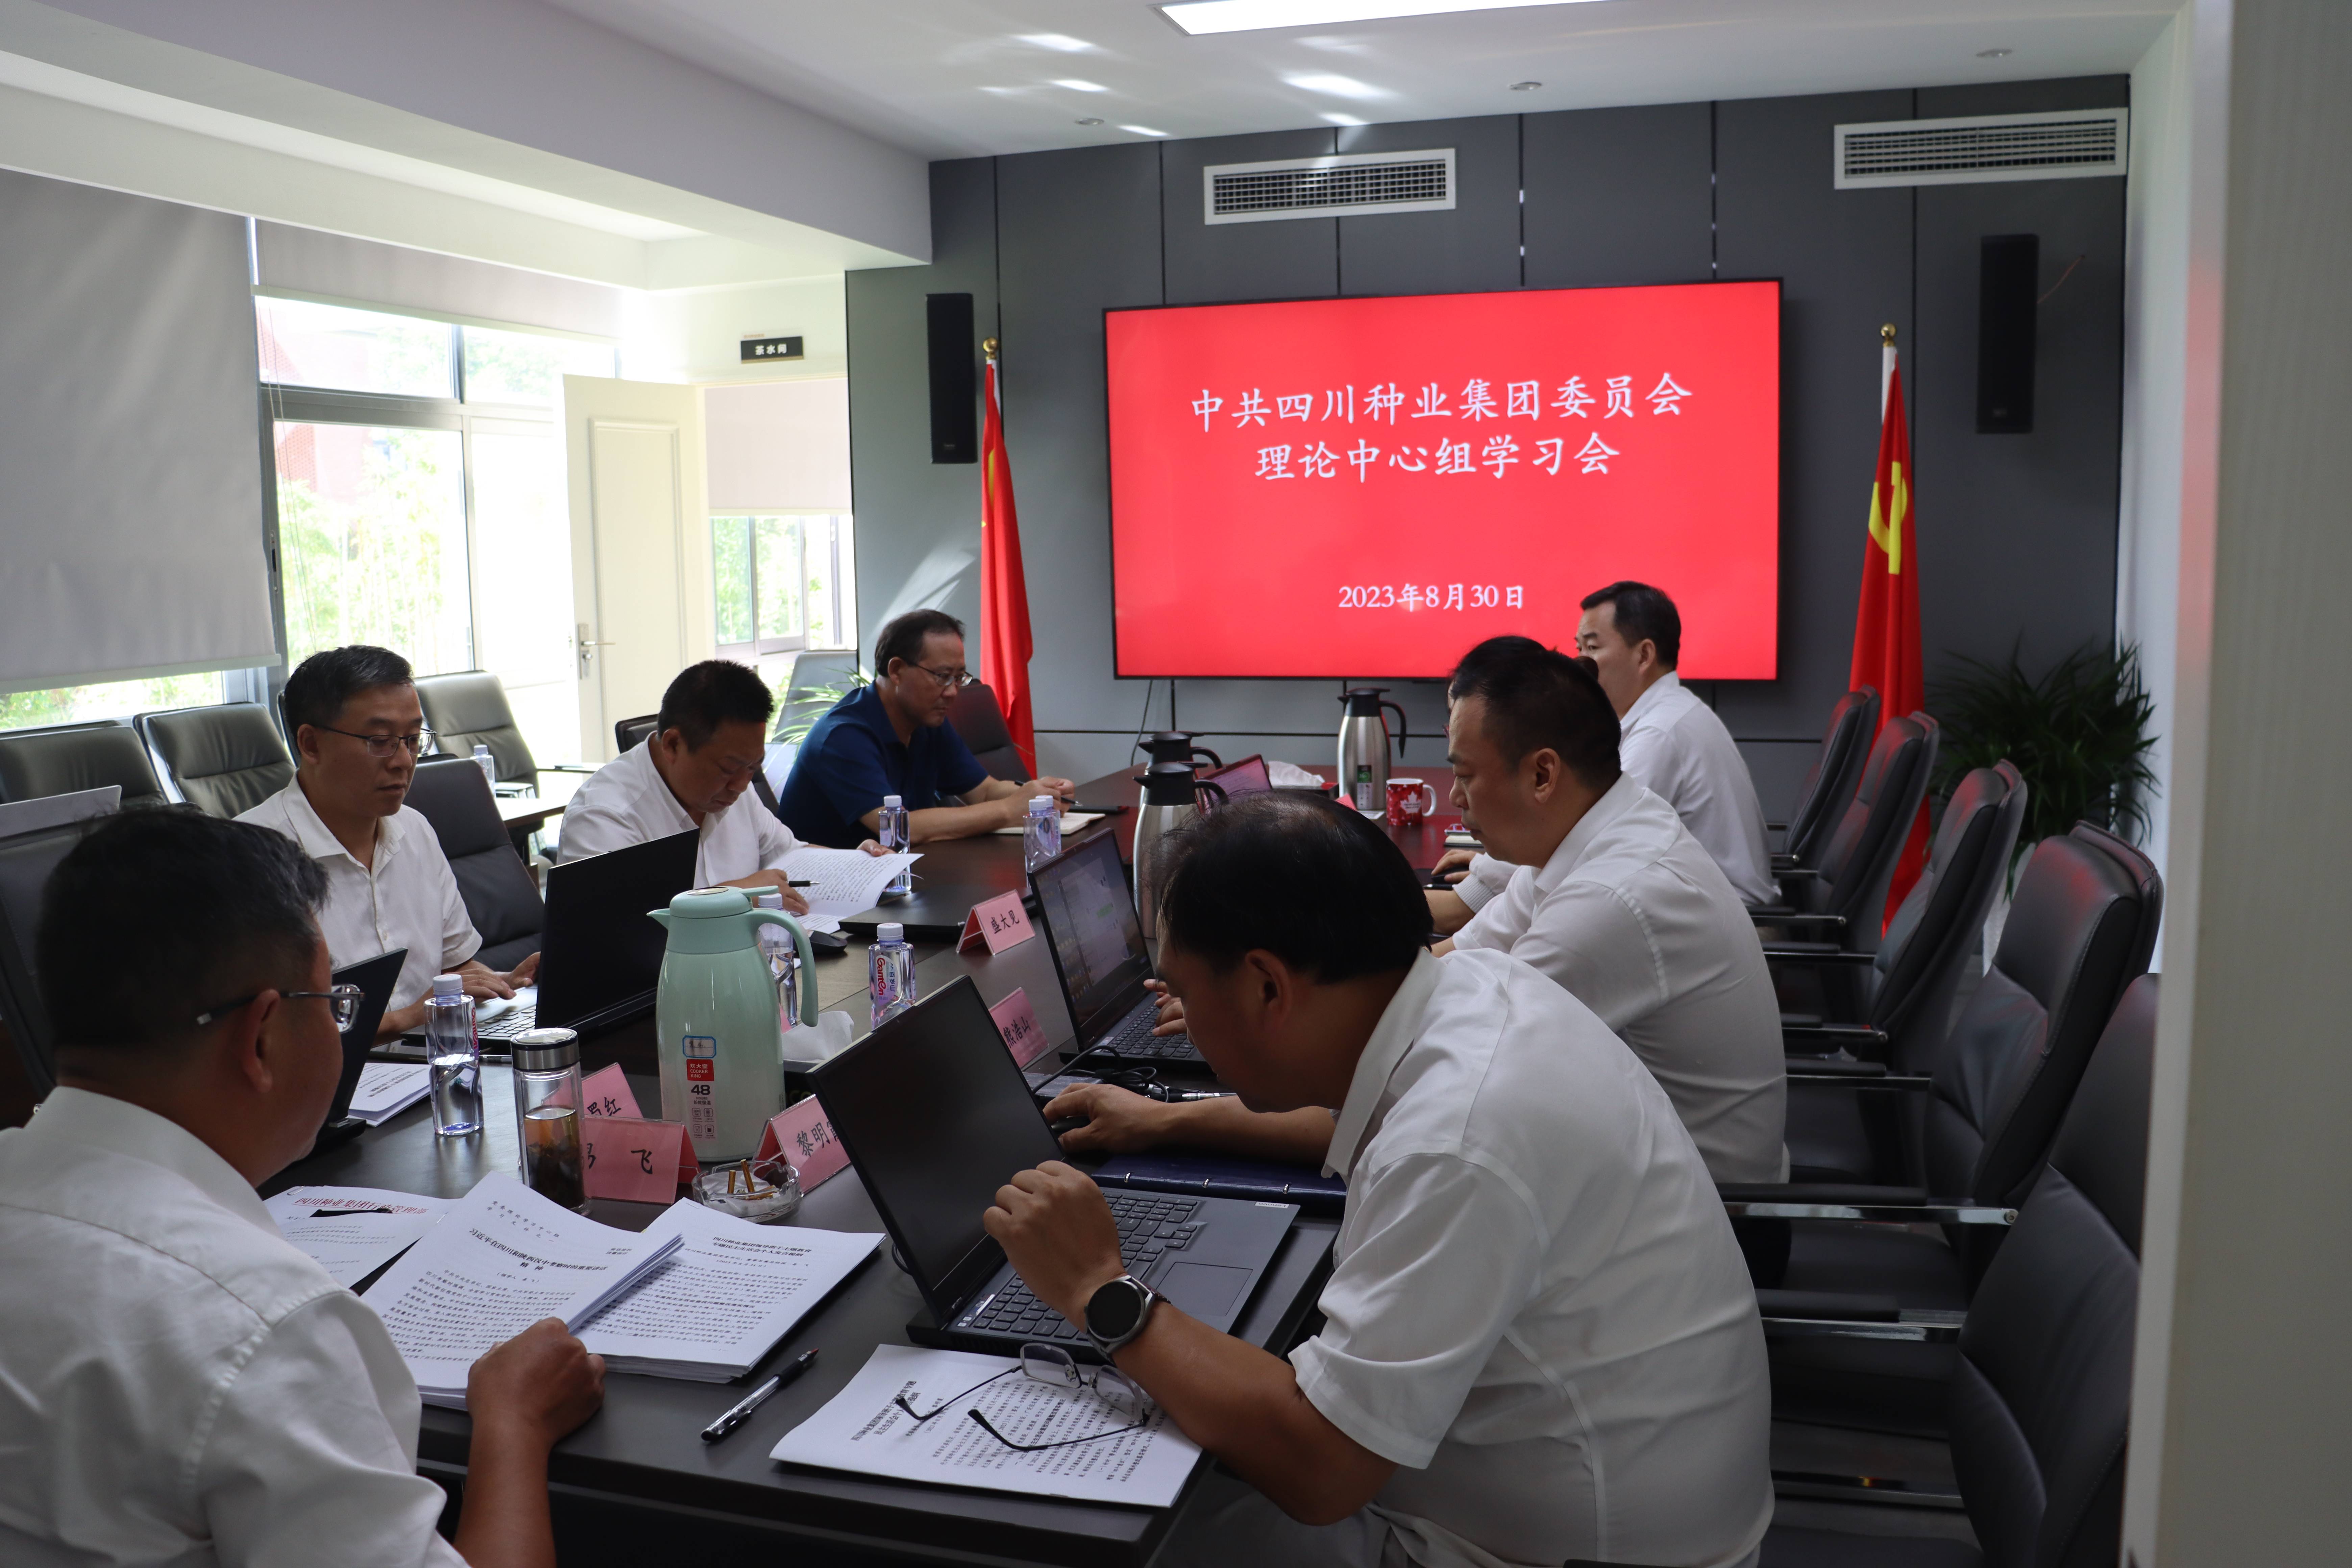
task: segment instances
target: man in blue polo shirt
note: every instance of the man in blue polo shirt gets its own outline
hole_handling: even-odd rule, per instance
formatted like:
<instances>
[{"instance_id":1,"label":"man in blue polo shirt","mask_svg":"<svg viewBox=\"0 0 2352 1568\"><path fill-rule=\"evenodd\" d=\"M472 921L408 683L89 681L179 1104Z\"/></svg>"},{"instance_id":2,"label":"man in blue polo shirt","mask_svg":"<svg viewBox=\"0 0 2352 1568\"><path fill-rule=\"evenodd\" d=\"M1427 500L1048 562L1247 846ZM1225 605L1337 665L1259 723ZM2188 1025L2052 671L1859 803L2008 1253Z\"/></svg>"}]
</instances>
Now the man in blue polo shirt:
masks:
<instances>
[{"instance_id":1,"label":"man in blue polo shirt","mask_svg":"<svg viewBox=\"0 0 2352 1568\"><path fill-rule=\"evenodd\" d=\"M954 696L968 680L962 624L941 611L927 609L902 615L884 627L875 650L876 682L847 695L811 728L779 799L779 813L793 832L810 843L853 848L877 831L884 795L897 795L907 808L912 844L985 834L1023 824L1030 797L1050 792L1066 807L1076 794L1069 780L1042 776L1024 785L991 777L947 721Z\"/></svg>"}]
</instances>

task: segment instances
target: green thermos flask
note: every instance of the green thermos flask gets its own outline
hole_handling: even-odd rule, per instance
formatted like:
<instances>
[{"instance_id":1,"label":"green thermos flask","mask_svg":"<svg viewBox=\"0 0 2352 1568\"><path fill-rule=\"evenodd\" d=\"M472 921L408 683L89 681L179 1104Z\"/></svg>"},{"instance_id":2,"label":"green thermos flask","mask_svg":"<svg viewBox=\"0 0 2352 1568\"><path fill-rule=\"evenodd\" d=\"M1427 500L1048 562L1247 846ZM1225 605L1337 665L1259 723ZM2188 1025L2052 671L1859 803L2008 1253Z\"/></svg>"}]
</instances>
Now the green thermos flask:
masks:
<instances>
[{"instance_id":1,"label":"green thermos flask","mask_svg":"<svg viewBox=\"0 0 2352 1568\"><path fill-rule=\"evenodd\" d=\"M813 975L813 959L803 927L783 911L756 909L743 889L719 888L682 892L663 910L648 911L668 932L656 995L657 1051L663 1118L685 1122L698 1162L740 1160L756 1152L765 1123L782 1108L782 1035L774 976L756 943L756 928L769 923L793 931L803 977Z\"/></svg>"}]
</instances>

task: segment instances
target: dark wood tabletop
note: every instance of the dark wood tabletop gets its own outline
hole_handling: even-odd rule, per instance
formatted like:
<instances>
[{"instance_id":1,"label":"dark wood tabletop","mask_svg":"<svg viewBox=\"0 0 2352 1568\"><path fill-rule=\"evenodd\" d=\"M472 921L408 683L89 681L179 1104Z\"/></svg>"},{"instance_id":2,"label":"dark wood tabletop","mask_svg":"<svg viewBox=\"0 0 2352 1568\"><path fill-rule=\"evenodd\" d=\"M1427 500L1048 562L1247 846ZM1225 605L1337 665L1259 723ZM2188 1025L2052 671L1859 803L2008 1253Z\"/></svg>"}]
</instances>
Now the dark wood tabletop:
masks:
<instances>
[{"instance_id":1,"label":"dark wood tabletop","mask_svg":"<svg viewBox=\"0 0 2352 1568\"><path fill-rule=\"evenodd\" d=\"M1396 766L1391 778L1421 778L1436 793L1436 807L1421 825L1412 826L1381 824L1417 871L1428 871L1445 852L1445 833L1459 826L1460 814L1449 799L1454 774L1450 767L1441 763L1431 765ZM1135 814L1139 790L1136 782L1142 771L1140 765L1092 779L1077 785L1076 795L1080 809L1093 809L1104 804L1124 804L1127 809L1109 820L1110 829L1119 837L1122 856L1131 861ZM1301 764L1328 783L1335 770L1328 764Z\"/></svg>"}]
</instances>

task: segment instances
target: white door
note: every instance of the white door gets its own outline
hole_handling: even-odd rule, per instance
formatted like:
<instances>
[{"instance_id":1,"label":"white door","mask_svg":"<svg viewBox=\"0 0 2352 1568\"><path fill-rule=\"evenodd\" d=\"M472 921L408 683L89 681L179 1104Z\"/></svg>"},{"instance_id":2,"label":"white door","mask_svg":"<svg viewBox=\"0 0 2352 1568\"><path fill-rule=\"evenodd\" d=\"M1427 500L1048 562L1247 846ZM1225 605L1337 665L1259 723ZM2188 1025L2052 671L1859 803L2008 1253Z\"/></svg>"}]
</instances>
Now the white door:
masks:
<instances>
[{"instance_id":1,"label":"white door","mask_svg":"<svg viewBox=\"0 0 2352 1568\"><path fill-rule=\"evenodd\" d=\"M572 590L583 748L586 760L604 761L613 756L614 722L656 710L662 692L682 668L712 655L710 551L704 500L704 447L699 390L690 386L565 376L564 408L572 550Z\"/></svg>"}]
</instances>

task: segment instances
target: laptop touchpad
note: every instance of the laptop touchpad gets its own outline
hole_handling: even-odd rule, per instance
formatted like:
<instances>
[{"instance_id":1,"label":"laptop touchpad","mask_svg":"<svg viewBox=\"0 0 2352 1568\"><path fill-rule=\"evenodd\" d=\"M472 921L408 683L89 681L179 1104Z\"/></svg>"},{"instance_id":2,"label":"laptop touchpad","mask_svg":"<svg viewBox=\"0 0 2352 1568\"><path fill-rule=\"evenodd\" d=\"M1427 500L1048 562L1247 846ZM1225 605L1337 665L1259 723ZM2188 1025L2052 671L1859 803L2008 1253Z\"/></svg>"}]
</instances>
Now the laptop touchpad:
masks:
<instances>
[{"instance_id":1,"label":"laptop touchpad","mask_svg":"<svg viewBox=\"0 0 2352 1568\"><path fill-rule=\"evenodd\" d=\"M1231 1312L1253 1272L1246 1268L1182 1261L1172 1264L1152 1288L1189 1314L1211 1321L1223 1321Z\"/></svg>"}]
</instances>

